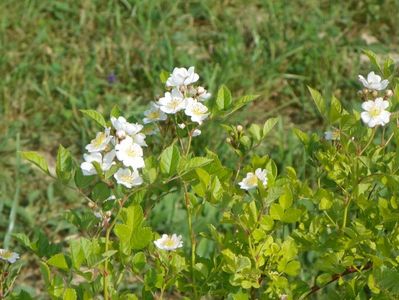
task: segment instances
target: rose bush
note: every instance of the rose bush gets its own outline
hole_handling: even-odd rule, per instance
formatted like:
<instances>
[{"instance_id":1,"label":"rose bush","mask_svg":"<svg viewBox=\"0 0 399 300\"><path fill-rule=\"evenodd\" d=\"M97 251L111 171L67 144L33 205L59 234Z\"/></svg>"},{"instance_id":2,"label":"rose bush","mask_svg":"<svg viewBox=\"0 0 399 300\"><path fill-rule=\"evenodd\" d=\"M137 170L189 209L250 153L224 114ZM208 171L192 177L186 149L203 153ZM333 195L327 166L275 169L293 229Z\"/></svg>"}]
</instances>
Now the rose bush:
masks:
<instances>
[{"instance_id":1,"label":"rose bush","mask_svg":"<svg viewBox=\"0 0 399 300\"><path fill-rule=\"evenodd\" d=\"M294 168L279 169L267 153L260 154L256 150L277 123L277 118L267 119L263 125L253 124L247 128L228 123L229 116L257 97L252 95L234 99L227 87L222 86L214 97L197 83L200 79L194 68L175 68L171 74L162 72L161 79L166 86L165 94L144 113L143 125L126 117L115 106L108 120L94 110L83 110L82 114L94 121L100 130L87 146L83 161L74 159L66 148L60 146L57 157L56 174L51 174L44 158L33 152L23 152L23 156L49 175L55 177L82 195L82 205L65 213L65 219L76 227L78 233L58 243L50 242L43 233L30 236L17 234L16 239L37 256L47 291L52 299L145 299L164 298L200 299L302 299L318 296L323 299L397 299L399 295L399 203L399 157L395 148L399 140L398 123L398 88L394 62L388 58L381 67L371 52L367 52L375 70L366 77L358 76L363 87L359 93L360 101L347 101L353 108L346 107L334 96L327 101L319 92L310 88L310 93L327 129L324 136L294 129L307 154L306 168L317 174L315 178L299 178ZM168 201L171 194L185 211L188 235L178 232L156 232L151 223L154 205L162 201ZM201 134L200 128L211 122L221 123L236 166L232 169L211 149L196 149L191 142ZM214 211L218 221L197 229L198 222L205 222L208 211Z\"/></svg>"}]
</instances>

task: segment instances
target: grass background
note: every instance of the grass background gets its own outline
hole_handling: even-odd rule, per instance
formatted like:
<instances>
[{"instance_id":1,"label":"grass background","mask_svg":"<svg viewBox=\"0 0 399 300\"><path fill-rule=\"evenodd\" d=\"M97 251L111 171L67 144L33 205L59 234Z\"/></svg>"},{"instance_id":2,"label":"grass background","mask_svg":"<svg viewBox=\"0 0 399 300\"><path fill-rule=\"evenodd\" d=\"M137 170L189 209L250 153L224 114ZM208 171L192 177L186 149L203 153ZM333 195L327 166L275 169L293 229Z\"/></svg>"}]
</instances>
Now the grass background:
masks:
<instances>
[{"instance_id":1,"label":"grass background","mask_svg":"<svg viewBox=\"0 0 399 300\"><path fill-rule=\"evenodd\" d=\"M95 109L107 115L114 105L118 104L126 116L140 117L147 104L161 95L163 88L158 76L161 70L172 70L174 66L195 66L203 84L214 94L222 82L232 90L234 96L253 93L261 95L257 101L229 121L234 124L262 121L271 116L282 115L278 128L262 150L271 153L281 167L291 163L303 171L300 146L288 129L294 125L306 130L313 128L323 129L308 94L306 84L316 88L328 95L334 94L348 106L353 105L358 84L356 78L358 73L367 73L369 65L360 52L366 48L399 61L398 45L399 29L397 25L399 6L398 0L334 1L303 0L299 1L280 0L190 1L124 0L118 1L58 0L26 1L0 0L0 247L9 227L11 206L16 205L15 227L10 232L23 232L28 234L35 228L41 228L53 239L57 240L62 232L71 230L59 217L63 210L81 205L79 197L25 164L18 161L17 149L41 151L53 166L57 148L60 143L72 150L78 162L85 146L97 129L83 119L78 109ZM212 136L212 148L222 148L225 136L218 128L206 127L202 140L203 144ZM37 273L34 268L20 277L20 286L36 287ZM28 266L32 259L24 254ZM110 76L115 78L113 83L108 82Z\"/></svg>"}]
</instances>

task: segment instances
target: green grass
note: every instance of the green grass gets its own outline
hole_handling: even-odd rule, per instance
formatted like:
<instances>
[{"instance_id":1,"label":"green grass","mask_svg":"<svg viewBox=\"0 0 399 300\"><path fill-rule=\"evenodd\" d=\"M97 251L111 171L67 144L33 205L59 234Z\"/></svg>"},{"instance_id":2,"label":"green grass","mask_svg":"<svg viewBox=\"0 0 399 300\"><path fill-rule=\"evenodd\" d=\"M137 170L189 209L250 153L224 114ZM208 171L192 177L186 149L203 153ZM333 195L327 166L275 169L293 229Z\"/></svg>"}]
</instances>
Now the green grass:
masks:
<instances>
[{"instance_id":1,"label":"green grass","mask_svg":"<svg viewBox=\"0 0 399 300\"><path fill-rule=\"evenodd\" d=\"M315 0L293 1L156 1L89 1L21 1L1 0L0 6L0 137L0 242L4 239L13 205L17 200L15 227L13 231L29 233L33 227L44 228L54 239L65 227L58 217L64 209L80 205L78 197L24 164L20 166L15 154L18 143L16 136L20 134L20 149L39 150L54 166L54 158L59 142L70 149L79 159L85 145L96 129L82 118L79 109L90 108L108 114L112 106L118 104L127 116L139 117L148 103L160 96L162 88L159 78L160 70L170 70L175 66L195 66L203 82L214 94L220 84L226 84L235 96L252 93L259 94L259 99L249 108L234 117L230 122L247 124L278 115L283 117L270 142L260 149L271 153L281 168L288 164L294 164L303 172L301 148L289 130L293 123L305 130L319 127L320 123L305 86L309 85L329 94L335 94L348 106L359 86L356 81L357 73L368 71L369 65L361 62L361 49L368 48L380 54L397 54L399 28L396 23L399 12L399 4L396 0L378 1L319 1ZM219 128L205 128L205 135L221 137L212 140L211 148L222 148L225 136ZM376 42L367 46L364 36L375 37ZM116 82L111 85L106 79L111 73L116 75ZM204 146L207 139L203 138L196 144ZM159 222L170 217L165 215Z\"/></svg>"}]
</instances>

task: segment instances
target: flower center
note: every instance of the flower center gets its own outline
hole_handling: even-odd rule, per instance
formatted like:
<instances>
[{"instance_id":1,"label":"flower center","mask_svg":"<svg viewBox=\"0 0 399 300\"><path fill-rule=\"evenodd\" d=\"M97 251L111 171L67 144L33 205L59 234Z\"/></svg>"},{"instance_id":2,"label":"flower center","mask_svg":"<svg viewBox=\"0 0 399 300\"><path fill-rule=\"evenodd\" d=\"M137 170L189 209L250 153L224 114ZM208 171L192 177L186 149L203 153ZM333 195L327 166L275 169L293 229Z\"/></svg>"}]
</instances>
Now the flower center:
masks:
<instances>
[{"instance_id":1,"label":"flower center","mask_svg":"<svg viewBox=\"0 0 399 300\"><path fill-rule=\"evenodd\" d=\"M169 105L172 109L176 109L180 104L180 100L176 98L175 98L171 100L169 104Z\"/></svg>"},{"instance_id":2,"label":"flower center","mask_svg":"<svg viewBox=\"0 0 399 300\"><path fill-rule=\"evenodd\" d=\"M122 175L121 177L122 181L127 182L133 181L132 180L132 176L130 175Z\"/></svg>"},{"instance_id":3,"label":"flower center","mask_svg":"<svg viewBox=\"0 0 399 300\"><path fill-rule=\"evenodd\" d=\"M173 240L169 238L164 241L164 246L169 247L173 247L175 244Z\"/></svg>"},{"instance_id":4,"label":"flower center","mask_svg":"<svg viewBox=\"0 0 399 300\"><path fill-rule=\"evenodd\" d=\"M129 148L126 152L127 156L132 157L136 157L137 155L137 151L133 148Z\"/></svg>"},{"instance_id":5,"label":"flower center","mask_svg":"<svg viewBox=\"0 0 399 300\"><path fill-rule=\"evenodd\" d=\"M381 112L381 109L377 107L373 107L369 112L370 116L375 117L379 116Z\"/></svg>"},{"instance_id":6,"label":"flower center","mask_svg":"<svg viewBox=\"0 0 399 300\"><path fill-rule=\"evenodd\" d=\"M12 252L10 251L5 250L0 252L0 256L4 258L5 259L10 259L12 256Z\"/></svg>"},{"instance_id":7,"label":"flower center","mask_svg":"<svg viewBox=\"0 0 399 300\"><path fill-rule=\"evenodd\" d=\"M93 145L96 147L98 147L102 145L106 138L106 137L105 133L100 133L93 141Z\"/></svg>"},{"instance_id":8,"label":"flower center","mask_svg":"<svg viewBox=\"0 0 399 300\"><path fill-rule=\"evenodd\" d=\"M153 119L158 119L160 115L159 111L153 111L148 114L148 118Z\"/></svg>"},{"instance_id":9,"label":"flower center","mask_svg":"<svg viewBox=\"0 0 399 300\"><path fill-rule=\"evenodd\" d=\"M250 185L257 185L258 179L256 175L254 175L250 177L247 182L249 186Z\"/></svg>"}]
</instances>

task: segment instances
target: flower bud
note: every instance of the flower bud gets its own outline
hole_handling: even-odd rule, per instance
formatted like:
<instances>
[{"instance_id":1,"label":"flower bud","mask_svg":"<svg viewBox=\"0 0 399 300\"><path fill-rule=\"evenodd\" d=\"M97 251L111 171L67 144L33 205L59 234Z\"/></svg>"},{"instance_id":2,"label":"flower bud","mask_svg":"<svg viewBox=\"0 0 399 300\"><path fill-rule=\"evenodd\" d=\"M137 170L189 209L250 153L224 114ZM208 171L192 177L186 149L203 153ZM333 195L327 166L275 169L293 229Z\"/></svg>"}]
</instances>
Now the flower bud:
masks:
<instances>
[{"instance_id":1,"label":"flower bud","mask_svg":"<svg viewBox=\"0 0 399 300\"><path fill-rule=\"evenodd\" d=\"M107 211L106 213L105 211L105 216L109 218L112 216L112 212L111 211Z\"/></svg>"},{"instance_id":2,"label":"flower bud","mask_svg":"<svg viewBox=\"0 0 399 300\"><path fill-rule=\"evenodd\" d=\"M364 90L363 88L363 94L366 95L370 92L369 90L365 88Z\"/></svg>"},{"instance_id":3,"label":"flower bud","mask_svg":"<svg viewBox=\"0 0 399 300\"><path fill-rule=\"evenodd\" d=\"M202 94L206 92L205 88L201 86L200 85L197 89L197 94Z\"/></svg>"},{"instance_id":4,"label":"flower bud","mask_svg":"<svg viewBox=\"0 0 399 300\"><path fill-rule=\"evenodd\" d=\"M226 137L226 142L230 144L232 140L230 140L232 139L228 137L227 139Z\"/></svg>"},{"instance_id":5,"label":"flower bud","mask_svg":"<svg viewBox=\"0 0 399 300\"><path fill-rule=\"evenodd\" d=\"M88 202L88 207L92 209L96 207L96 204L93 202Z\"/></svg>"},{"instance_id":6,"label":"flower bud","mask_svg":"<svg viewBox=\"0 0 399 300\"><path fill-rule=\"evenodd\" d=\"M378 96L378 92L377 91L373 91L372 94L373 97L377 97Z\"/></svg>"},{"instance_id":7,"label":"flower bud","mask_svg":"<svg viewBox=\"0 0 399 300\"><path fill-rule=\"evenodd\" d=\"M241 125L237 125L237 127L236 127L238 132L242 132L243 130L243 126Z\"/></svg>"},{"instance_id":8,"label":"flower bud","mask_svg":"<svg viewBox=\"0 0 399 300\"><path fill-rule=\"evenodd\" d=\"M126 136L126 134L124 130L119 130L116 132L116 136L121 140L125 138Z\"/></svg>"},{"instance_id":9,"label":"flower bud","mask_svg":"<svg viewBox=\"0 0 399 300\"><path fill-rule=\"evenodd\" d=\"M393 96L393 91L389 89L388 91L387 89L385 94L387 95L385 96L389 98Z\"/></svg>"}]
</instances>

